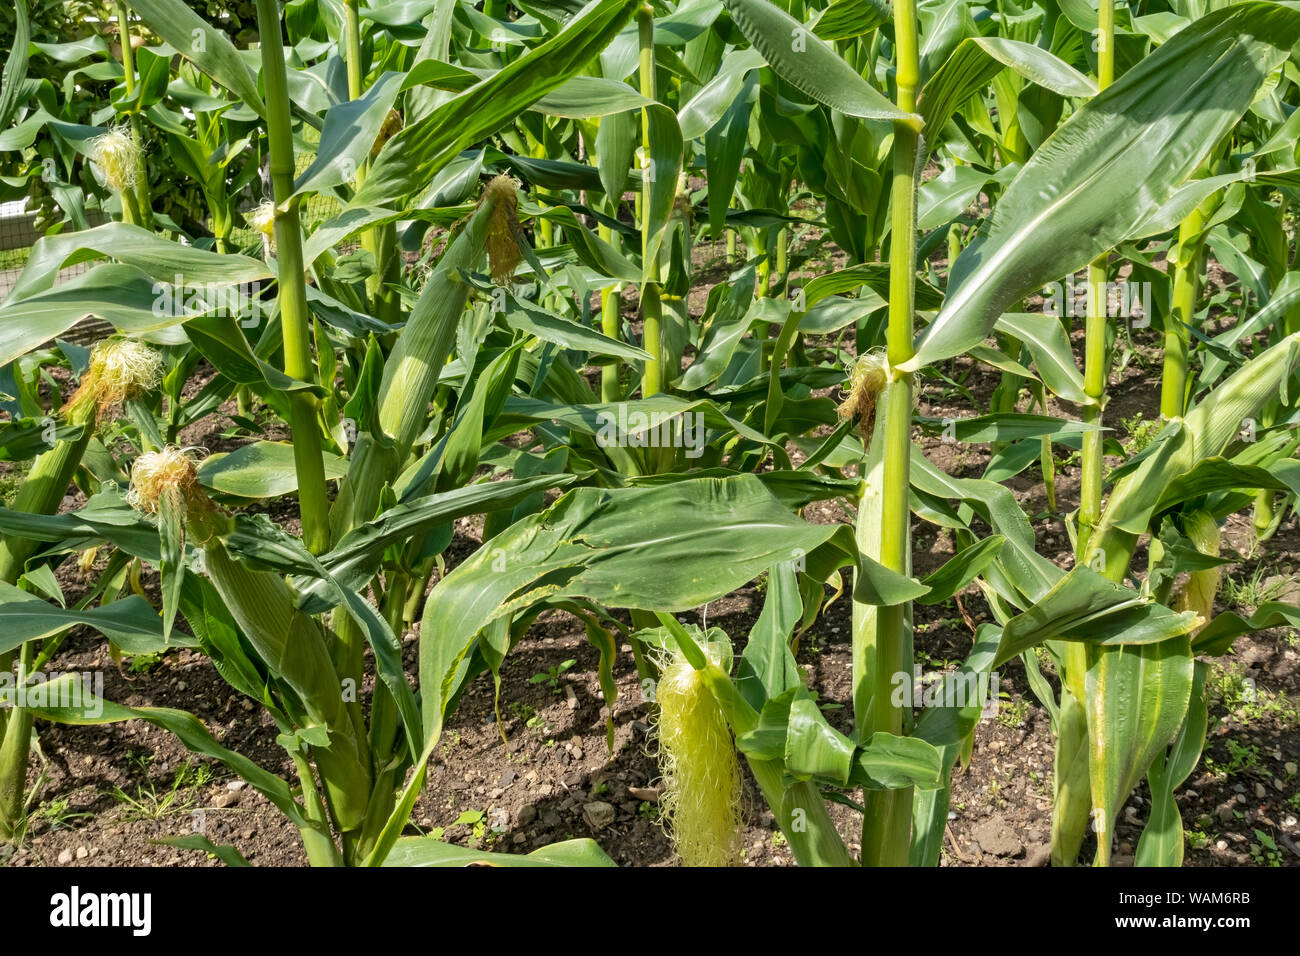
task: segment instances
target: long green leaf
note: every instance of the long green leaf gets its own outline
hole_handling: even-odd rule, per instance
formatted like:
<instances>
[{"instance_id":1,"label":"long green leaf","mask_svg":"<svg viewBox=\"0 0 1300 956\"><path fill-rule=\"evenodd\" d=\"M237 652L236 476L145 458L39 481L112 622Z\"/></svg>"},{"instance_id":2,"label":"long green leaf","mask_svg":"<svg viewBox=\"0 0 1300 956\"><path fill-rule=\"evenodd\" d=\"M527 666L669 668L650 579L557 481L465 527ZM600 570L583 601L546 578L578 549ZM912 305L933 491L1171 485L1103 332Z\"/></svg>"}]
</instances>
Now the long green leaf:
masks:
<instances>
[{"instance_id":1,"label":"long green leaf","mask_svg":"<svg viewBox=\"0 0 1300 956\"><path fill-rule=\"evenodd\" d=\"M261 97L256 75L246 64L226 34L211 26L181 0L131 0L130 9L139 15L150 29L201 70L233 93L240 100L261 116L265 115L266 108Z\"/></svg>"},{"instance_id":2,"label":"long green leaf","mask_svg":"<svg viewBox=\"0 0 1300 956\"><path fill-rule=\"evenodd\" d=\"M1001 198L986 229L962 252L953 268L948 298L938 316L921 336L916 354L901 367L911 372L960 353L982 341L1007 307L1050 281L1073 272L1133 234L1178 189L1243 114L1272 70L1284 61L1300 35L1300 12L1274 3L1252 0L1207 14L1182 31L1071 116L1034 154Z\"/></svg>"},{"instance_id":3,"label":"long green leaf","mask_svg":"<svg viewBox=\"0 0 1300 956\"><path fill-rule=\"evenodd\" d=\"M158 282L172 283L179 274L187 286L206 284L226 286L242 283L252 285L271 278L272 274L266 263L238 254L223 255L166 240L143 228L120 222L109 222L91 229L41 238L33 245L31 253L6 302L10 304L53 286L59 269L98 258L109 257L138 268Z\"/></svg>"},{"instance_id":4,"label":"long green leaf","mask_svg":"<svg viewBox=\"0 0 1300 956\"><path fill-rule=\"evenodd\" d=\"M546 846L526 854L514 854L467 849L429 837L406 837L398 840L382 864L387 867L462 867L475 866L498 867L612 867L616 865L593 840L577 839Z\"/></svg>"},{"instance_id":5,"label":"long green leaf","mask_svg":"<svg viewBox=\"0 0 1300 956\"><path fill-rule=\"evenodd\" d=\"M1043 48L1008 37L970 37L962 41L940 68L927 82L922 92L919 109L925 121L923 136L934 143L954 112L985 88L992 79L1005 68L1010 68L1023 77L1061 96L1086 98L1097 95L1097 88L1094 82Z\"/></svg>"},{"instance_id":6,"label":"long green leaf","mask_svg":"<svg viewBox=\"0 0 1300 956\"><path fill-rule=\"evenodd\" d=\"M615 36L635 10L637 0L592 0L555 36L441 106L388 141L376 159L351 207L399 202L424 187L438 170L459 152L500 128L529 106L579 72Z\"/></svg>"},{"instance_id":7,"label":"long green leaf","mask_svg":"<svg viewBox=\"0 0 1300 956\"><path fill-rule=\"evenodd\" d=\"M917 118L899 109L865 80L836 53L833 48L804 25L767 0L724 0L727 11L750 43L767 61L777 75L805 94L841 113L866 119L898 120L916 124Z\"/></svg>"}]
</instances>

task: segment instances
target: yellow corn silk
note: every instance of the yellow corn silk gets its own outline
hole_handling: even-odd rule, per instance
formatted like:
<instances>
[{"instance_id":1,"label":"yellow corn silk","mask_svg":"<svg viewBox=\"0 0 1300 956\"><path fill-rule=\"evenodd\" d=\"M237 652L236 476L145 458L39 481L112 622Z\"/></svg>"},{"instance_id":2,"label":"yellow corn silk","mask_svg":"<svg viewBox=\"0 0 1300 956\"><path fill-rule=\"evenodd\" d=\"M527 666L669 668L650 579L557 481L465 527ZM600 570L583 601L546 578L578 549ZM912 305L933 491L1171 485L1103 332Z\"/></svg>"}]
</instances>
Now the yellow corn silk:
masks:
<instances>
[{"instance_id":1,"label":"yellow corn silk","mask_svg":"<svg viewBox=\"0 0 1300 956\"><path fill-rule=\"evenodd\" d=\"M171 446L160 451L141 455L134 462L131 473L131 486L127 496L128 503L139 510L156 515L167 504L188 515L191 505L205 501L206 495L200 487L195 462L185 450Z\"/></svg>"},{"instance_id":2,"label":"yellow corn silk","mask_svg":"<svg viewBox=\"0 0 1300 956\"><path fill-rule=\"evenodd\" d=\"M134 188L137 179L141 150L127 126L123 125L112 129L91 141L91 152L92 160L106 184L116 192L121 193Z\"/></svg>"},{"instance_id":3,"label":"yellow corn silk","mask_svg":"<svg viewBox=\"0 0 1300 956\"><path fill-rule=\"evenodd\" d=\"M274 235L274 225L276 217L276 207L273 201L265 200L258 205L244 214L249 226L265 236L270 237Z\"/></svg>"},{"instance_id":4,"label":"yellow corn silk","mask_svg":"<svg viewBox=\"0 0 1300 956\"><path fill-rule=\"evenodd\" d=\"M663 818L683 864L690 866L726 866L737 862L741 836L741 781L738 759L727 720L701 675L676 648L661 661L661 676L657 686L659 760L665 788L660 800ZM715 646L705 644L705 651L713 662L721 664L721 654Z\"/></svg>"},{"instance_id":5,"label":"yellow corn silk","mask_svg":"<svg viewBox=\"0 0 1300 956\"><path fill-rule=\"evenodd\" d=\"M99 343L92 350L87 371L83 374L79 388L69 401L65 411L69 418L97 418L110 408L155 389L161 381L163 364L160 354L149 346L134 341L116 339Z\"/></svg>"}]
</instances>

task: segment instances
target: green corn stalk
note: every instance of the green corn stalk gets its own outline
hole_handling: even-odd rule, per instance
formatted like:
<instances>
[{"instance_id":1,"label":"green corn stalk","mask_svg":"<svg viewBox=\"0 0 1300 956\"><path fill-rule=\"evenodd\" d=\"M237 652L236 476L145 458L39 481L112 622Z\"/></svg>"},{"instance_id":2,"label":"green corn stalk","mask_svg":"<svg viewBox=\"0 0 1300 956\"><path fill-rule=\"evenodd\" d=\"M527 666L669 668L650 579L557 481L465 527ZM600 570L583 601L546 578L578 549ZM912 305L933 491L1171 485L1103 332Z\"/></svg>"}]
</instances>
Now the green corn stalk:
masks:
<instances>
[{"instance_id":1,"label":"green corn stalk","mask_svg":"<svg viewBox=\"0 0 1300 956\"><path fill-rule=\"evenodd\" d=\"M280 20L275 0L258 0L257 13L266 96L270 170L276 207L274 225L277 260L277 279L284 354L284 372L291 377L311 384L317 379L311 349L311 320L306 297L305 269L298 202L294 195L295 165L286 68L281 40ZM304 544L314 553L321 553L329 547L329 510L316 398L301 388L290 395L291 425Z\"/></svg>"},{"instance_id":2,"label":"green corn stalk","mask_svg":"<svg viewBox=\"0 0 1300 956\"><path fill-rule=\"evenodd\" d=\"M1206 201L1185 219L1180 226L1170 316L1167 320L1164 338L1165 348L1162 373L1161 414L1166 420L1181 416L1185 412L1187 397L1188 357L1190 334L1187 327L1193 320L1199 289L1199 278L1203 259L1204 237L1211 201Z\"/></svg>"},{"instance_id":3,"label":"green corn stalk","mask_svg":"<svg viewBox=\"0 0 1300 956\"><path fill-rule=\"evenodd\" d=\"M460 272L480 269L492 232L511 228L502 216L513 216L514 186L503 182L485 189L480 204L445 252L425 285L398 341L384 364L374 421L363 431L352 454L349 470L331 511L331 531L334 541L377 515L384 489L396 479L427 422L427 409L454 344L459 321L469 297L470 286L460 279ZM361 682L366 642L357 623L342 609L334 615L334 665L341 678ZM359 700L349 705L356 726L363 725ZM393 599L401 607L406 597L394 595ZM385 699L386 691L377 692L377 701Z\"/></svg>"},{"instance_id":4,"label":"green corn stalk","mask_svg":"<svg viewBox=\"0 0 1300 956\"><path fill-rule=\"evenodd\" d=\"M1052 441L1050 437L1044 436L1040 441L1040 467L1042 472L1047 506L1050 512L1057 512L1057 501L1055 491L1055 463L1052 446ZM1029 386L1042 414L1049 414L1045 388L1040 381L1032 381Z\"/></svg>"},{"instance_id":5,"label":"green corn stalk","mask_svg":"<svg viewBox=\"0 0 1300 956\"><path fill-rule=\"evenodd\" d=\"M36 458L13 503L14 510L32 514L52 514L58 510L94 433L94 421L98 410L93 402L73 407L67 423L83 428L77 438L60 441L51 449ZM21 836L24 819L24 793L33 720L26 708L17 706L0 711L0 842L10 842ZM10 535L0 536L0 581L13 585L22 574L27 561L36 551L38 542ZM24 645L18 656L17 687L27 679L32 663L30 645ZM14 667L14 652L0 653L0 672L8 672Z\"/></svg>"},{"instance_id":6,"label":"green corn stalk","mask_svg":"<svg viewBox=\"0 0 1300 956\"><path fill-rule=\"evenodd\" d=\"M894 123L888 348L889 379L876 414L883 441L877 470L864 465L868 485L879 475L878 519L865 493L859 509L857 536L859 552L869 555L879 541L879 562L891 570L910 575L910 506L909 501L913 391L912 373L897 370L912 357L916 260L916 203L920 149L920 132L907 120ZM912 673L911 606L899 604L870 610L855 605L854 655L855 711L861 738L875 731L902 735L907 716L892 700L893 675ZM908 864L911 833L912 789L866 791L862 836L862 864L900 866ZM897 55L897 106L910 114L914 112L920 78L915 0L900 0L893 6ZM878 539L870 525L879 520Z\"/></svg>"},{"instance_id":7,"label":"green corn stalk","mask_svg":"<svg viewBox=\"0 0 1300 956\"><path fill-rule=\"evenodd\" d=\"M400 299L396 289L390 287L399 277L400 263L396 248L396 232L394 223L387 223L362 231L360 239L362 248L372 255L376 269L367 279L366 287L372 313L385 322L394 322L400 316ZM364 80L358 0L344 0L343 49L347 73L349 100L359 99L364 94ZM368 164L363 162L355 172L355 185L358 190L364 184Z\"/></svg>"},{"instance_id":8,"label":"green corn stalk","mask_svg":"<svg viewBox=\"0 0 1300 956\"><path fill-rule=\"evenodd\" d=\"M601 308L601 326L603 334L616 341L620 335L620 298L621 286L616 284L601 290L600 296ZM621 387L619 379L619 363L611 363L603 366L601 384L601 401L607 403L618 402L621 397ZM601 224L599 232L600 238L609 243L613 237L611 228Z\"/></svg>"},{"instance_id":9,"label":"green corn stalk","mask_svg":"<svg viewBox=\"0 0 1300 956\"><path fill-rule=\"evenodd\" d=\"M990 414L1014 413L1017 408L1018 399L1023 380L1019 375L1009 371L1003 371L999 383L990 399ZM1020 350L1020 342L1011 336L998 335L999 344L1002 351L1013 358L1018 358ZM995 454L1004 447L1004 443L991 443L991 451Z\"/></svg>"},{"instance_id":10,"label":"green corn stalk","mask_svg":"<svg viewBox=\"0 0 1300 956\"><path fill-rule=\"evenodd\" d=\"M1088 652L1081 642L1067 642L1062 650L1063 660L1061 719L1056 746L1055 797L1053 815L1053 861L1061 866L1076 858L1086 831L1089 802L1087 763L1079 745L1086 739L1087 719L1085 711ZM1109 368L1106 282L1109 253L1105 253L1089 264L1085 341L1084 391L1094 402L1085 408L1084 420L1092 425L1101 426ZM1103 473L1103 434L1099 426L1082 437L1080 498L1075 559L1087 562L1093 530L1101 517ZM1098 16L1098 87L1103 90L1114 81L1114 0L1101 0Z\"/></svg>"},{"instance_id":11,"label":"green corn stalk","mask_svg":"<svg viewBox=\"0 0 1300 956\"><path fill-rule=\"evenodd\" d=\"M344 56L347 72L349 99L354 100L359 99L363 92L363 78L361 56L360 23L359 18L358 0L344 0Z\"/></svg>"},{"instance_id":12,"label":"green corn stalk","mask_svg":"<svg viewBox=\"0 0 1300 956\"><path fill-rule=\"evenodd\" d=\"M646 163L641 196L641 227L645 277L641 291L641 307L643 323L643 348L652 356L645 364L642 385L643 398L659 394L663 386L662 306L660 300L658 257L650 258L652 238L650 234L651 176L655 172L650 164L651 143L649 111L644 108L641 112L643 162ZM648 99L655 100L654 18L652 9L647 3L637 11L640 93Z\"/></svg>"},{"instance_id":13,"label":"green corn stalk","mask_svg":"<svg viewBox=\"0 0 1300 956\"><path fill-rule=\"evenodd\" d=\"M1087 308L1085 331L1085 392L1095 402L1086 408L1085 420L1091 424L1101 425L1109 367L1107 344L1107 303L1105 293L1109 253L1105 253L1089 264ZM1078 556L1086 556L1088 539L1101 514L1103 470L1103 432L1098 428L1086 433L1082 439L1080 504L1078 520ZM1098 88L1103 91L1114 81L1114 0L1101 0L1098 13Z\"/></svg>"},{"instance_id":14,"label":"green corn stalk","mask_svg":"<svg viewBox=\"0 0 1300 956\"><path fill-rule=\"evenodd\" d=\"M134 191L128 190L123 191L124 210L131 209L129 221L147 228L152 227L152 213L146 161L144 155L139 113L133 108L129 120L131 137L136 147L137 169ZM124 75L124 85L128 99L133 95L136 81L133 49L131 42L128 7L124 2L117 2L115 6Z\"/></svg>"}]
</instances>

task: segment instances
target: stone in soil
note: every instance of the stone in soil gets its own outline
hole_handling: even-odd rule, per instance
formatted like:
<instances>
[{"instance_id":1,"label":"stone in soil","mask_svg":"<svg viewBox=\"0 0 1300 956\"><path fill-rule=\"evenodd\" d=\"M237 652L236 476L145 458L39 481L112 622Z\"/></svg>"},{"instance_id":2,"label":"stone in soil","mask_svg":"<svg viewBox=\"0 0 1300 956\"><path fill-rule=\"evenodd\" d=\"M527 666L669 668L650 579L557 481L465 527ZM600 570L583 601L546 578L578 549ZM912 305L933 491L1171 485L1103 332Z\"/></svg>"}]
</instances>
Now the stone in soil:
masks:
<instances>
[{"instance_id":1,"label":"stone in soil","mask_svg":"<svg viewBox=\"0 0 1300 956\"><path fill-rule=\"evenodd\" d=\"M614 822L616 815L616 811L612 804L602 801L592 801L583 806L582 814L586 823L594 829L598 830L606 828Z\"/></svg>"}]
</instances>

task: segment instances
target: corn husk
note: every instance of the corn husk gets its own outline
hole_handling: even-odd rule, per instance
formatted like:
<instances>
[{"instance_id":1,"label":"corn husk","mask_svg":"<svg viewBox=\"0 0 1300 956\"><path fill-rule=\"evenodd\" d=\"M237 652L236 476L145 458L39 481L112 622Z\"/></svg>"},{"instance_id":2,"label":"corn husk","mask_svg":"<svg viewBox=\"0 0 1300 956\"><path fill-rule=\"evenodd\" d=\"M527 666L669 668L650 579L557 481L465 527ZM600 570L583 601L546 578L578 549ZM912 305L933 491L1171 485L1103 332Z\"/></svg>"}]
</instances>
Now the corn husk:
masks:
<instances>
[{"instance_id":1,"label":"corn husk","mask_svg":"<svg viewBox=\"0 0 1300 956\"><path fill-rule=\"evenodd\" d=\"M1215 600L1221 579L1221 567L1215 567L1191 572L1186 583L1176 596L1174 606L1177 611L1193 610L1202 618L1201 627L1212 618ZM1204 511L1196 511L1184 516L1184 532L1200 553L1215 556L1219 555L1221 544L1221 531L1213 515Z\"/></svg>"},{"instance_id":2,"label":"corn husk","mask_svg":"<svg viewBox=\"0 0 1300 956\"><path fill-rule=\"evenodd\" d=\"M661 676L657 685L659 761L665 787L660 800L662 818L684 866L725 866L734 864L738 857L742 830L741 811L741 779L738 759L727 720L700 673L694 669L677 649L662 660ZM706 644L705 651L715 663L721 663L718 649Z\"/></svg>"}]
</instances>

